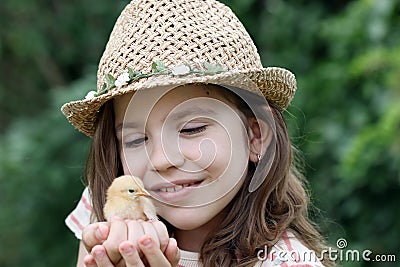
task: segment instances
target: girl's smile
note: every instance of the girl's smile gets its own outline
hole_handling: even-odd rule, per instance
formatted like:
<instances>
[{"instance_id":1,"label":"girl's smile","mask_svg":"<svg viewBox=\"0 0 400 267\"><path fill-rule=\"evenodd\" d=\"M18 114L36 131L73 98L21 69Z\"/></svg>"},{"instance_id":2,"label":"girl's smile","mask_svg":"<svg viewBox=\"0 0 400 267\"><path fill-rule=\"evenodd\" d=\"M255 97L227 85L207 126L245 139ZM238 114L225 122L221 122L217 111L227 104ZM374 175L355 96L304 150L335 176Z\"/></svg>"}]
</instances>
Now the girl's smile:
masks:
<instances>
[{"instance_id":1,"label":"girl's smile","mask_svg":"<svg viewBox=\"0 0 400 267\"><path fill-rule=\"evenodd\" d=\"M177 202L180 200L184 199L192 193L194 189L201 185L204 180L198 180L188 179L186 180L180 180L161 183L153 186L148 189L153 192L161 199L165 201L170 203Z\"/></svg>"}]
</instances>

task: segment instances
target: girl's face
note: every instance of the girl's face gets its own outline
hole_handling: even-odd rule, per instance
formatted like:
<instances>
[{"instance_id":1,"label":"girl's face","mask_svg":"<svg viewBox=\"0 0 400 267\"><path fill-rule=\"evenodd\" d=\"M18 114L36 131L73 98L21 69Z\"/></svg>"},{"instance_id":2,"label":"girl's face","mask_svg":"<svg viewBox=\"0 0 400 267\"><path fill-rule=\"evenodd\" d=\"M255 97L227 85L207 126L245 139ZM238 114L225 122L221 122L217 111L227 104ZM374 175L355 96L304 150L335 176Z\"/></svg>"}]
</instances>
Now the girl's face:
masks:
<instances>
[{"instance_id":1,"label":"girl's face","mask_svg":"<svg viewBox=\"0 0 400 267\"><path fill-rule=\"evenodd\" d=\"M115 125L120 147L120 154L125 174L135 175L142 179L144 186L156 200L157 213L178 229L189 230L195 229L210 221L229 203L239 190L247 174L247 167L249 159L249 139L247 134L246 119L221 93L222 89L208 85L192 85L183 85L170 91L165 88L157 88L126 95L116 98L114 102L115 114Z\"/></svg>"}]
</instances>

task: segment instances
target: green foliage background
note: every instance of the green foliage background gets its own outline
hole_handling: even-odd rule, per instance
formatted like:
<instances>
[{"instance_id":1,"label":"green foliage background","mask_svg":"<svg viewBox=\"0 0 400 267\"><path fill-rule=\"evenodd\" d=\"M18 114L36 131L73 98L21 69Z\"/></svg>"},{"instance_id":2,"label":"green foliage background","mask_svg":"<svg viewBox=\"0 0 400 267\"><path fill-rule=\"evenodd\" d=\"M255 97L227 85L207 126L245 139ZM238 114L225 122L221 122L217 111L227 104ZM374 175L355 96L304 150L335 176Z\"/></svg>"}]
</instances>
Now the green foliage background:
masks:
<instances>
[{"instance_id":1,"label":"green foliage background","mask_svg":"<svg viewBox=\"0 0 400 267\"><path fill-rule=\"evenodd\" d=\"M224 0L237 14L253 37L260 51L264 66L284 66L296 74L299 88L292 105L286 113L293 143L301 150L314 204L321 211L314 214L324 233L334 247L338 238L347 238L347 249L371 250L374 254L396 254L397 263L358 262L337 261L341 266L398 266L400 259L400 104L400 2L395 0L287 1L281 0ZM0 6L0 108L0 265L5 267L18 266L74 266L77 252L77 241L64 224L64 219L73 208L83 188L81 178L89 140L70 126L59 110L60 106L67 101L81 98L91 89L95 88L96 67L115 20L128 0L57 0L2 0Z\"/></svg>"}]
</instances>

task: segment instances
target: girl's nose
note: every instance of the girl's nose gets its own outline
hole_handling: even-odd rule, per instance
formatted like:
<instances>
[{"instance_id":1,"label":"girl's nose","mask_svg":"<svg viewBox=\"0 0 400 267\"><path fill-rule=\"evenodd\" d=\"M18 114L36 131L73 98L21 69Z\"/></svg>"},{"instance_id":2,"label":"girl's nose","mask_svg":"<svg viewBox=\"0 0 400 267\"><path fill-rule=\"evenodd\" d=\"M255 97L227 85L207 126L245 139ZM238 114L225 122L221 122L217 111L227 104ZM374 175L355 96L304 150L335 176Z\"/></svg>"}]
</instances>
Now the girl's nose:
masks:
<instances>
[{"instance_id":1,"label":"girl's nose","mask_svg":"<svg viewBox=\"0 0 400 267\"><path fill-rule=\"evenodd\" d=\"M174 145L173 142L168 142L165 140L161 140L161 138L157 138L160 139L152 143L151 151L149 151L149 155L153 170L162 171L166 170L171 167L179 167L183 165L184 161L184 157L181 153L177 144Z\"/></svg>"}]
</instances>

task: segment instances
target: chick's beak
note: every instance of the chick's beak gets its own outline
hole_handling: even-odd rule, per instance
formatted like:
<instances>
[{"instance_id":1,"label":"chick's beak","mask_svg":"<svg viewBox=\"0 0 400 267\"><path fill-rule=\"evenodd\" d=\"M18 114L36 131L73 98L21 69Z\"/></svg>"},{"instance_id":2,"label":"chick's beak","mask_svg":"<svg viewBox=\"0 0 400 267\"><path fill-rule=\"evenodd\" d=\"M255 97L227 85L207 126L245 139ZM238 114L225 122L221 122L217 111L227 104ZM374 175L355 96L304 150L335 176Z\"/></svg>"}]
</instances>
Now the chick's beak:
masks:
<instances>
[{"instance_id":1,"label":"chick's beak","mask_svg":"<svg viewBox=\"0 0 400 267\"><path fill-rule=\"evenodd\" d=\"M150 195L146 190L142 189L142 190L136 193L135 196L139 196L150 197Z\"/></svg>"}]
</instances>

